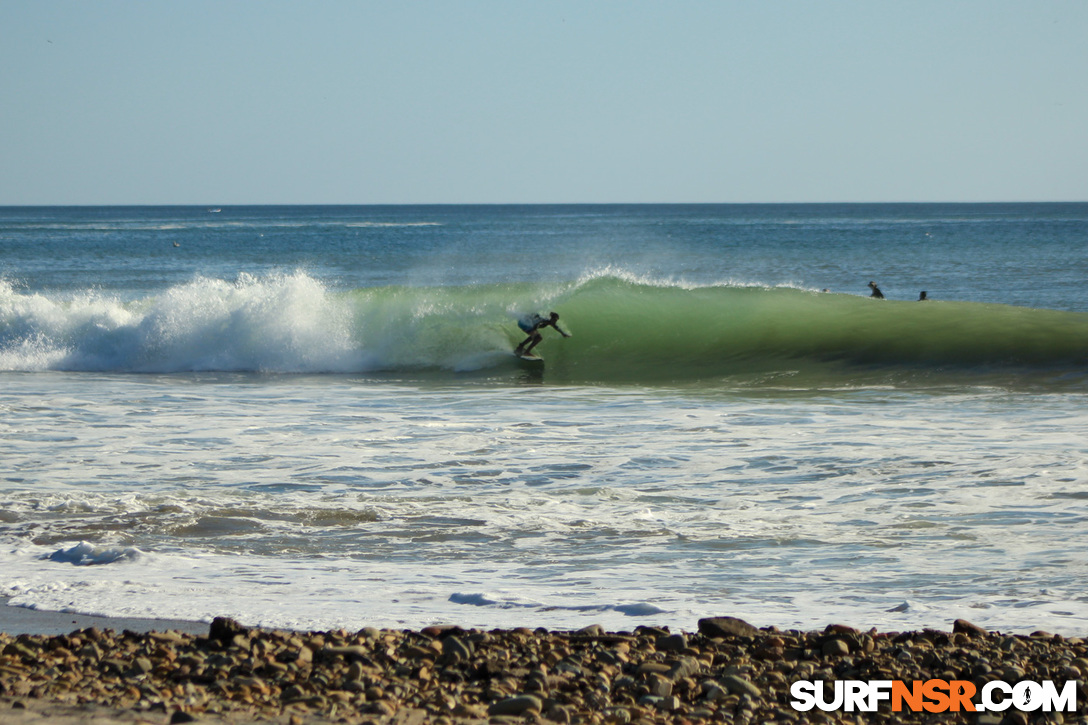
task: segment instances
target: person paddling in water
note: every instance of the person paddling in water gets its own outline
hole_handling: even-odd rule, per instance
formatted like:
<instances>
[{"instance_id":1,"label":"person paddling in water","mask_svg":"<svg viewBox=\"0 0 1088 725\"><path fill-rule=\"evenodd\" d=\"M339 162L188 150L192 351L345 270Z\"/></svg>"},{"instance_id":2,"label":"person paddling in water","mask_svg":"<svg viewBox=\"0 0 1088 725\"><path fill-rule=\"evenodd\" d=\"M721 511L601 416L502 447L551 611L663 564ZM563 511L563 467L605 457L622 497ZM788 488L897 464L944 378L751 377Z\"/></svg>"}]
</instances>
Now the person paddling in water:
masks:
<instances>
[{"instance_id":1,"label":"person paddling in water","mask_svg":"<svg viewBox=\"0 0 1088 725\"><path fill-rule=\"evenodd\" d=\"M557 324L559 317L557 313L551 312L549 318L544 318L535 313L518 320L518 327L528 334L527 338L516 347L514 354L521 356L530 355L534 347L542 341L541 329L550 326L557 330L564 337L571 337L568 333L561 329Z\"/></svg>"},{"instance_id":2,"label":"person paddling in water","mask_svg":"<svg viewBox=\"0 0 1088 725\"><path fill-rule=\"evenodd\" d=\"M868 286L872 291L870 297L880 299L884 299L884 296L874 281L870 281Z\"/></svg>"}]
</instances>

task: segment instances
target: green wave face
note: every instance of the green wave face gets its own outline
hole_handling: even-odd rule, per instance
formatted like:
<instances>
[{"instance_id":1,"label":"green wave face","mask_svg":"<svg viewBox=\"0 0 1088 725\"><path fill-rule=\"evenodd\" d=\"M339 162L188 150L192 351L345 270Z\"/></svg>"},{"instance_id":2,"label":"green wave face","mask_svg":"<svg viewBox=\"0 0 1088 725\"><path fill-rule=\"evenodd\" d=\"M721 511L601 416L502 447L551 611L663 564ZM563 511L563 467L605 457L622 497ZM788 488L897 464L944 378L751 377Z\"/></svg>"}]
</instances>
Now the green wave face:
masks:
<instances>
[{"instance_id":1,"label":"green wave face","mask_svg":"<svg viewBox=\"0 0 1088 725\"><path fill-rule=\"evenodd\" d=\"M519 313L558 311L561 326L573 335L565 340L549 328L536 351L546 359L547 379L557 382L685 382L727 377L789 376L807 378L894 380L898 376L994 373L1013 375L1079 372L1088 360L1088 315L999 305L940 301L902 302L794 289L741 286L688 287L675 284L658 284L607 276L559 286L502 286L426 289L395 288L358 292L363 326L378 329L387 342L393 325L403 331L402 345L386 346L386 354L398 347L404 355L382 361L389 366L475 367L502 364L488 356L512 349L523 336L514 324Z\"/></svg>"}]
</instances>

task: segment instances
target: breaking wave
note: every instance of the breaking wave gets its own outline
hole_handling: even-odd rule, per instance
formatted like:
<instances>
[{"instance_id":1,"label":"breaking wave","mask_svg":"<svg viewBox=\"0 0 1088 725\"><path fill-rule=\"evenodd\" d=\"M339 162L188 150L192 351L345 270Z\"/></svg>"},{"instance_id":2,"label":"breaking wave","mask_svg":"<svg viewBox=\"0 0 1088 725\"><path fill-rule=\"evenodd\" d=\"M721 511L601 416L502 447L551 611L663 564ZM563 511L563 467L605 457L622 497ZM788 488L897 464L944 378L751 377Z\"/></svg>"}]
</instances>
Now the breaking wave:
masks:
<instances>
[{"instance_id":1,"label":"breaking wave","mask_svg":"<svg viewBox=\"0 0 1088 725\"><path fill-rule=\"evenodd\" d=\"M444 287L395 286L333 291L304 273L257 278L243 275L235 281L201 278L140 299L123 300L89 290L72 296L22 292L0 280L0 371L194 372L335 373L420 372L512 374L526 369L510 352L522 336L515 323L524 312L556 310L572 338L563 339L547 328L539 351L546 360L547 378L559 382L631 382L694 381L725 377L776 374L841 375L994 371L1080 374L1088 360L1088 314L969 302L901 302L791 288L728 284L696 286L604 273L560 284L497 284Z\"/></svg>"}]
</instances>

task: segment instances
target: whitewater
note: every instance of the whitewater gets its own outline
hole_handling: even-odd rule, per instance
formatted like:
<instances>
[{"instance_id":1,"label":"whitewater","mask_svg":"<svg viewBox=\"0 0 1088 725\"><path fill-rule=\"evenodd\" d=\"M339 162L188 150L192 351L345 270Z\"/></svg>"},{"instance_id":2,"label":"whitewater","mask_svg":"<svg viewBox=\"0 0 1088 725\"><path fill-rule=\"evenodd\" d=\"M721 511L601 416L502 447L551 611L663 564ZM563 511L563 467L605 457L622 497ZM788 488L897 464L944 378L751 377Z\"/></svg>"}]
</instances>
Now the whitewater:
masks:
<instances>
[{"instance_id":1,"label":"whitewater","mask_svg":"<svg viewBox=\"0 0 1088 725\"><path fill-rule=\"evenodd\" d=\"M303 629L455 623L471 626L667 625L690 630L701 616L736 615L758 625L813 628L835 621L891 629L946 626L959 616L996 630L1086 633L1085 572L1088 297L1075 282L1084 270L1088 205L813 206L809 207L374 207L176 208L0 209L0 593L10 605L81 613L205 620L225 614L249 624ZM556 309L569 339L545 330L541 366L514 358L519 314ZM867 298L869 279L877 277L889 300Z\"/></svg>"}]
</instances>

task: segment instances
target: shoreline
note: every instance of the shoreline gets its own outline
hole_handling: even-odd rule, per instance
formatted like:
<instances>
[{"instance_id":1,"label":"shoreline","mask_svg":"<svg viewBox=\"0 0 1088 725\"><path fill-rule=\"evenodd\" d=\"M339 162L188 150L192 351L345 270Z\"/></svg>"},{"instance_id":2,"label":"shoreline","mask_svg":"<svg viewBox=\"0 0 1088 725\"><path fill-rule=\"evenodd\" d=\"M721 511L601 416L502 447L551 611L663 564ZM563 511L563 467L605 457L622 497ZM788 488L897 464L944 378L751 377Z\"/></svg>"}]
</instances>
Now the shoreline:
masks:
<instances>
[{"instance_id":1,"label":"shoreline","mask_svg":"<svg viewBox=\"0 0 1088 725\"><path fill-rule=\"evenodd\" d=\"M12 635L60 635L87 628L111 629L120 632L127 630L141 633L172 630L193 634L205 634L208 630L208 623L182 620L128 617L116 617L47 611L9 605L10 598L0 596L0 633Z\"/></svg>"},{"instance_id":2,"label":"shoreline","mask_svg":"<svg viewBox=\"0 0 1088 725\"><path fill-rule=\"evenodd\" d=\"M486 630L434 625L417 630L365 629L304 632L245 627L231 619L217 618L209 625L187 622L181 630L158 620L93 617L28 611L31 615L14 620L0 616L0 629L24 620L41 631L75 624L64 634L0 633L0 722L22 725L107 725L197 722L221 725L260 722L293 725L340 722L350 725L452 725L544 722L593 724L738 722L857 722L858 714L840 710L799 712L792 705L791 685L797 681L878 680L923 681L934 679L970 683L979 690L990 681L1076 681L1075 711L1064 714L1064 722L1087 722L1088 640L1051 634L1005 635L956 619L950 631L877 632L838 624L810 632L755 627L731 616L702 619L693 632L648 626L613 633L595 625L572 631L520 628ZM940 721L986 725L1027 725L1037 714L1010 710L1003 713L945 712ZM886 701L865 719L874 722L933 722L934 714L922 710L893 712Z\"/></svg>"}]
</instances>

